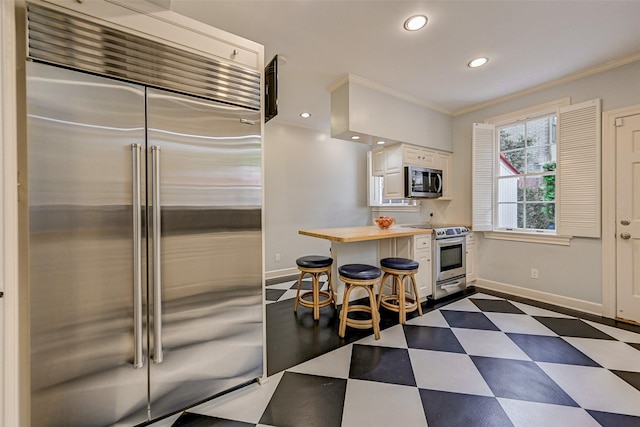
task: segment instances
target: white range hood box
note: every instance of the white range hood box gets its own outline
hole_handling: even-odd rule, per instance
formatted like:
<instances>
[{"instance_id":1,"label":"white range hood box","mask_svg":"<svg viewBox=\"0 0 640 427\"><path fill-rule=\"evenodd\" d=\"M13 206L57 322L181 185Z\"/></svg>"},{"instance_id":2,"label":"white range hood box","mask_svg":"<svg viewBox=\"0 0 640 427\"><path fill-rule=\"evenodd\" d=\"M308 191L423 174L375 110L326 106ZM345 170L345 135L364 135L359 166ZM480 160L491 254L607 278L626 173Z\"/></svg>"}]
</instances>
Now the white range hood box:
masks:
<instances>
[{"instance_id":1,"label":"white range hood box","mask_svg":"<svg viewBox=\"0 0 640 427\"><path fill-rule=\"evenodd\" d=\"M389 90L350 73L330 88L331 96L331 137L352 141L352 136L356 135L360 136L358 142L374 144L379 140L384 140L388 143L403 142L452 152L452 117L445 111L430 107L424 103L394 94Z\"/></svg>"}]
</instances>

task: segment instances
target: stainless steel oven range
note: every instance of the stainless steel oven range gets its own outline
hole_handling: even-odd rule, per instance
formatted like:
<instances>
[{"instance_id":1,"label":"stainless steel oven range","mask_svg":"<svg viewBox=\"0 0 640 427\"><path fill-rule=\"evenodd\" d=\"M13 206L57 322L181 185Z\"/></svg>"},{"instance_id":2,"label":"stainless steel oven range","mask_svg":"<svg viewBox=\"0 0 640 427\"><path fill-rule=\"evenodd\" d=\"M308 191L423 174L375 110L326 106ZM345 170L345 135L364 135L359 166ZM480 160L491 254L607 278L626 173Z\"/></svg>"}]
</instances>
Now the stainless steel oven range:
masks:
<instances>
[{"instance_id":1,"label":"stainless steel oven range","mask_svg":"<svg viewBox=\"0 0 640 427\"><path fill-rule=\"evenodd\" d=\"M432 298L436 300L463 290L466 288L466 236L470 230L464 226L455 226L451 227L434 227L434 231L433 258L434 262L433 269L433 282Z\"/></svg>"}]
</instances>

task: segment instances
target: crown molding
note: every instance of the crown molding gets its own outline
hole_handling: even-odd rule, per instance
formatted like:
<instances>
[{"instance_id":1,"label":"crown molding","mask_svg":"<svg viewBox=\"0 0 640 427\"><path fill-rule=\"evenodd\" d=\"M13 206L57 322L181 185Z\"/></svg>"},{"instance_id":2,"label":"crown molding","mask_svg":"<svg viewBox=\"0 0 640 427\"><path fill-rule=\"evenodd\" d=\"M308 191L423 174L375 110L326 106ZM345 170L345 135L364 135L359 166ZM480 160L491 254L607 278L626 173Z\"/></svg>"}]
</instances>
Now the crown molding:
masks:
<instances>
[{"instance_id":1,"label":"crown molding","mask_svg":"<svg viewBox=\"0 0 640 427\"><path fill-rule=\"evenodd\" d=\"M520 91L482 103L454 111L451 115L455 117L459 116L523 96L546 89L593 75L615 68L635 62L640 60L640 54L634 54L617 60L613 60L597 66L554 80Z\"/></svg>"},{"instance_id":2,"label":"crown molding","mask_svg":"<svg viewBox=\"0 0 640 427\"><path fill-rule=\"evenodd\" d=\"M452 111L440 106L410 95L405 94L392 89L354 74L349 73L327 88L330 94L343 85L348 82L355 83L394 97L422 107L426 108L448 115L452 115Z\"/></svg>"}]
</instances>

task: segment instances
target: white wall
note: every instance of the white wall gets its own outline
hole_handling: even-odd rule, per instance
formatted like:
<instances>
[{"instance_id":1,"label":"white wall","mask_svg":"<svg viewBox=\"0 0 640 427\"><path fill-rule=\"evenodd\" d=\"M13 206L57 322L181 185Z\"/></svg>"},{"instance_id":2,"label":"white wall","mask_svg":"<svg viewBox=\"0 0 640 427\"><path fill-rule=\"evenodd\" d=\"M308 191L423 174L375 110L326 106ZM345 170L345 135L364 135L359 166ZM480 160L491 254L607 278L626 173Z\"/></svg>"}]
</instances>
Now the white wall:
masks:
<instances>
[{"instance_id":1,"label":"white wall","mask_svg":"<svg viewBox=\"0 0 640 427\"><path fill-rule=\"evenodd\" d=\"M299 235L298 229L323 228L367 225L370 221L370 210L367 205L367 152L371 149L368 145L330 138L329 133L281 124L274 119L265 125L264 149L265 223L265 259L268 276L279 270L296 268L295 259L301 256L313 254L329 255L330 241ZM275 254L280 254L280 262L275 261Z\"/></svg>"},{"instance_id":2,"label":"white wall","mask_svg":"<svg viewBox=\"0 0 640 427\"><path fill-rule=\"evenodd\" d=\"M548 245L484 239L478 235L478 271L479 283L483 280L522 288L524 294L550 294L591 303L594 308L602 302L601 239L573 238L570 247L559 247ZM640 97L640 85L637 80L640 75L640 62L636 62L513 99L453 118L454 158L452 175L457 193L450 206L451 218L463 222L471 221L471 128L473 122L482 122L487 118L570 96L572 104L596 98L602 99L603 111L637 104ZM530 268L538 268L540 277L537 281L530 278Z\"/></svg>"}]
</instances>

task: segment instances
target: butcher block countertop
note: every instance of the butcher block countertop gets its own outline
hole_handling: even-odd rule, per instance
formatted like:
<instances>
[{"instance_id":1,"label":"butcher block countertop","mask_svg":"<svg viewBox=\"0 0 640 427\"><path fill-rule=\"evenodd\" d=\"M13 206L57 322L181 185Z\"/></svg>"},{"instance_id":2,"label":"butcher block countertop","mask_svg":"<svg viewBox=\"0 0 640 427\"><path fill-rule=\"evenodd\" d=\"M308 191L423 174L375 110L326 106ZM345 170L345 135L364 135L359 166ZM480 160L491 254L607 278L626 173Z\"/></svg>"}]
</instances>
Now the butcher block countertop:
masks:
<instances>
[{"instance_id":1,"label":"butcher block countertop","mask_svg":"<svg viewBox=\"0 0 640 427\"><path fill-rule=\"evenodd\" d=\"M347 227L304 230L299 230L299 234L328 240L338 242L353 242L391 238L430 234L434 231L431 229L422 229L399 226L394 226L388 229L381 229L373 225L371 226Z\"/></svg>"}]
</instances>

